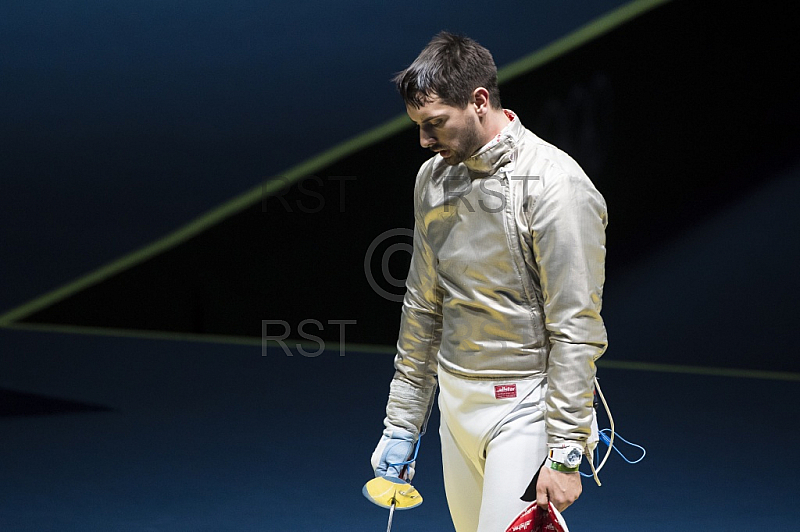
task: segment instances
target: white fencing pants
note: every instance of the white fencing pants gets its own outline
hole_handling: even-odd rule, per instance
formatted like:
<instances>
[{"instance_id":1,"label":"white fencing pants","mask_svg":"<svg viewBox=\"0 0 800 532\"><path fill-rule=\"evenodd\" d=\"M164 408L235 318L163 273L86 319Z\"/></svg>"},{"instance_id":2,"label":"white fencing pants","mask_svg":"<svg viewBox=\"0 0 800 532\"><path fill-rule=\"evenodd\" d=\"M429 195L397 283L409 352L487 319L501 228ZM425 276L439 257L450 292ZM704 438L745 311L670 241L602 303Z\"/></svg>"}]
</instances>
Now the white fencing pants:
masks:
<instances>
[{"instance_id":1,"label":"white fencing pants","mask_svg":"<svg viewBox=\"0 0 800 532\"><path fill-rule=\"evenodd\" d=\"M514 519L530 504L519 499L548 454L544 416L546 381L544 377L517 380L487 381L463 379L439 370L439 404L441 415L440 432L445 490L452 519L457 532L504 532Z\"/></svg>"}]
</instances>

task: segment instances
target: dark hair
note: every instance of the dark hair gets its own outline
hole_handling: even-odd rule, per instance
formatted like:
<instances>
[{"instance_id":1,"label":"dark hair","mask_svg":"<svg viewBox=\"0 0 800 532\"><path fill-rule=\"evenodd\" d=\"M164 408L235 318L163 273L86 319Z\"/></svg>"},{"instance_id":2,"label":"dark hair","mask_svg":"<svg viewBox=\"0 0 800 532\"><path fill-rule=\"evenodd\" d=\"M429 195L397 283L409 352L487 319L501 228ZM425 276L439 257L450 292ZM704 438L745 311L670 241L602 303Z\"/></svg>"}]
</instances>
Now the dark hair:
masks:
<instances>
[{"instance_id":1,"label":"dark hair","mask_svg":"<svg viewBox=\"0 0 800 532\"><path fill-rule=\"evenodd\" d=\"M502 109L497 81L497 70L491 52L470 38L443 31L435 36L409 67L395 75L393 80L405 103L418 109L436 95L446 104L464 109L472 100L473 91L480 86L488 89L490 105L496 109Z\"/></svg>"}]
</instances>

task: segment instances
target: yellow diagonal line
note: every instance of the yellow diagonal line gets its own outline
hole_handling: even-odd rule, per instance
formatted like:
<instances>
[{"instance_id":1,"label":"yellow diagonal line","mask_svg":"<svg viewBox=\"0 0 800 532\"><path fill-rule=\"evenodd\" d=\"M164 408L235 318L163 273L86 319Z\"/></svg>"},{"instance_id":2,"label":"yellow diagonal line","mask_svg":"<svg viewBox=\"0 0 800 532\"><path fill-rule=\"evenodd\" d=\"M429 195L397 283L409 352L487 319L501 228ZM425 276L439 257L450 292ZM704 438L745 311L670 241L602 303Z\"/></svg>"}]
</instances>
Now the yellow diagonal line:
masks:
<instances>
[{"instance_id":1,"label":"yellow diagonal line","mask_svg":"<svg viewBox=\"0 0 800 532\"><path fill-rule=\"evenodd\" d=\"M308 176L340 159L412 126L411 122L404 114L338 145L297 165L198 217L184 226L141 248L125 255L85 275L6 312L0 316L0 327L19 320L140 263L181 243L198 234L207 228L241 211L265 197L276 193L289 184ZM535 69L570 51L575 49L650 10L671 0L636 0L615 9L542 48L498 70L498 81L502 83Z\"/></svg>"}]
</instances>

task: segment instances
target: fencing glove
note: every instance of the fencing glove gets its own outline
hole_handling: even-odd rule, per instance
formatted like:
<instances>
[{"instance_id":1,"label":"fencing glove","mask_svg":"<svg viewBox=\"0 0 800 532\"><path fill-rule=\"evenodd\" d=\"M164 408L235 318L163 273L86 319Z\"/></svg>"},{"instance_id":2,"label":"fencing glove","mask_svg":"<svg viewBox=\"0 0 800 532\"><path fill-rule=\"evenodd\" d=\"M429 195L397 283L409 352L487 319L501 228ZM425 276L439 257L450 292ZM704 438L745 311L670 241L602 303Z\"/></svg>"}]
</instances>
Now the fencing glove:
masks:
<instances>
[{"instance_id":1,"label":"fencing glove","mask_svg":"<svg viewBox=\"0 0 800 532\"><path fill-rule=\"evenodd\" d=\"M387 476L409 481L413 478L415 461L413 461L417 437L412 433L404 429L396 427L387 427L372 455L371 462L375 475L383 477Z\"/></svg>"}]
</instances>

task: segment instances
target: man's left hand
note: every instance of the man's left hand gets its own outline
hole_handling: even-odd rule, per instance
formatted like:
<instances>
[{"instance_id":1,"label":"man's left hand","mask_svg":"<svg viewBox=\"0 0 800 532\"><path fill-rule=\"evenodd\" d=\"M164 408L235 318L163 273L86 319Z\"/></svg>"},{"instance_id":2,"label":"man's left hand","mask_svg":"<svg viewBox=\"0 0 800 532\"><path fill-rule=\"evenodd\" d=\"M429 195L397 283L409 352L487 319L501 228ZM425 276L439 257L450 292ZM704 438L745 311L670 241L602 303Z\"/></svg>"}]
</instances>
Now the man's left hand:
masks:
<instances>
[{"instance_id":1,"label":"man's left hand","mask_svg":"<svg viewBox=\"0 0 800 532\"><path fill-rule=\"evenodd\" d=\"M546 508L549 500L553 504L560 513L571 505L580 495L582 491L581 477L579 472L571 473L566 473L554 470L546 466L542 466L539 472L536 488L537 503L539 507Z\"/></svg>"}]
</instances>

